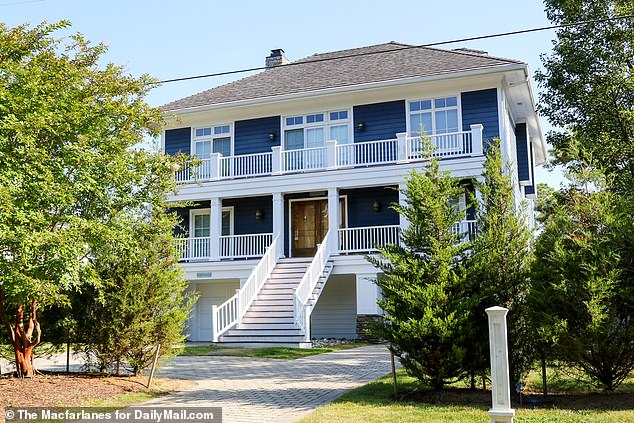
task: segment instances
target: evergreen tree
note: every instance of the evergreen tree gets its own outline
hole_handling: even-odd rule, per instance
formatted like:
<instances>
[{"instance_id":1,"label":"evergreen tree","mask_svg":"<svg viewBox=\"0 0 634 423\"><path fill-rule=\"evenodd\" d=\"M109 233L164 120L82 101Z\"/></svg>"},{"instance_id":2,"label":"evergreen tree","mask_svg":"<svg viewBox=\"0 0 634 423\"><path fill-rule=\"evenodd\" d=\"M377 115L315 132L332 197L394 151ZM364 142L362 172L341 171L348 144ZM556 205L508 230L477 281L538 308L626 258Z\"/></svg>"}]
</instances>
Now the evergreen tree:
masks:
<instances>
[{"instance_id":1,"label":"evergreen tree","mask_svg":"<svg viewBox=\"0 0 634 423\"><path fill-rule=\"evenodd\" d=\"M385 317L374 326L373 331L376 336L386 339L408 373L438 390L463 376L462 364L465 352L461 341L470 312L465 305L465 272L462 264L464 245L459 243L459 237L455 230L456 224L464 218L464 212L454 206L452 200L464 193L459 181L451 177L449 173L440 171L438 161L432 158L423 174L413 172L409 175L404 193L407 199L405 205L393 205L396 211L409 221L409 225L401 234L401 245L388 245L380 248L378 258L367 258L385 274L376 281L382 292L382 299L377 303L385 312Z\"/></svg>"},{"instance_id":2,"label":"evergreen tree","mask_svg":"<svg viewBox=\"0 0 634 423\"><path fill-rule=\"evenodd\" d=\"M545 226L537 241L530 303L537 323L541 342L554 348L556 357L586 374L593 382L609 391L614 390L634 368L634 266L631 259L634 255L634 226L630 217L633 204L628 198L606 189L605 178L596 171L572 175L573 184L557 195L557 203L550 208L544 220Z\"/></svg>"},{"instance_id":3,"label":"evergreen tree","mask_svg":"<svg viewBox=\"0 0 634 423\"><path fill-rule=\"evenodd\" d=\"M472 201L476 206L476 235L471 245L467 269L472 309L470 321L470 335L467 339L467 353L465 364L472 374L484 372L489 366L489 352L488 321L485 309L492 306L508 307L509 349L512 387L530 368L534 360L529 323L526 317L526 308L525 301L529 286L530 267L532 259L531 238L532 216L528 216L524 204L517 208L514 195L514 188L510 173L510 166L503 163L498 139L494 139L488 151L481 180L476 181L476 187L482 197L479 202L475 197Z\"/></svg>"}]
</instances>

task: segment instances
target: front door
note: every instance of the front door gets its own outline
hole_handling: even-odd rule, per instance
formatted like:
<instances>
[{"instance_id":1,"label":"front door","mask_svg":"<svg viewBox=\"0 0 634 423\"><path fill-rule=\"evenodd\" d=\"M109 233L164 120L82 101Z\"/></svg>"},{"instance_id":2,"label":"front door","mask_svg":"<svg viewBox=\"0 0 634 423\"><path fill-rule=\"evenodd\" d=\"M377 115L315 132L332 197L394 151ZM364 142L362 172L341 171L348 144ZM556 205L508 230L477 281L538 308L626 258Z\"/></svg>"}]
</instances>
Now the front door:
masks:
<instances>
[{"instance_id":1,"label":"front door","mask_svg":"<svg viewBox=\"0 0 634 423\"><path fill-rule=\"evenodd\" d=\"M320 200L309 200L295 201L291 203L291 257L313 257L317 250L317 245L321 243L328 231L328 199L322 199ZM343 199L340 199L340 227L343 227L345 212L344 203Z\"/></svg>"}]
</instances>

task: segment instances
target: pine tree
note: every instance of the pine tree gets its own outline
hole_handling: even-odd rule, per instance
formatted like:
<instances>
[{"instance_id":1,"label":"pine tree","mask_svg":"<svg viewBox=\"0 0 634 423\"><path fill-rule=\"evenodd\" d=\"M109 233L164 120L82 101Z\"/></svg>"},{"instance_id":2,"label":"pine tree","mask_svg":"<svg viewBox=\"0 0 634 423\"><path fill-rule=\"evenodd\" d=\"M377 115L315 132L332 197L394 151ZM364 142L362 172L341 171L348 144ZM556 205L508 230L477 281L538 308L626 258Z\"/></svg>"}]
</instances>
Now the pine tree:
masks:
<instances>
[{"instance_id":1,"label":"pine tree","mask_svg":"<svg viewBox=\"0 0 634 423\"><path fill-rule=\"evenodd\" d=\"M455 229L457 223L464 218L464 212L453 205L452 200L465 192L459 181L451 177L448 172L440 172L438 160L431 159L423 174L413 172L409 175L404 193L407 199L406 204L393 206L395 210L409 221L409 225L401 234L401 245L388 245L380 248L378 257L368 257L370 261L384 273L376 282L382 292L382 298L378 303L385 313L384 319L378 322L372 330L376 336L386 339L408 373L438 390L463 376L462 364L465 352L461 340L470 312L464 305L465 273L462 261L464 248Z\"/></svg>"}]
</instances>

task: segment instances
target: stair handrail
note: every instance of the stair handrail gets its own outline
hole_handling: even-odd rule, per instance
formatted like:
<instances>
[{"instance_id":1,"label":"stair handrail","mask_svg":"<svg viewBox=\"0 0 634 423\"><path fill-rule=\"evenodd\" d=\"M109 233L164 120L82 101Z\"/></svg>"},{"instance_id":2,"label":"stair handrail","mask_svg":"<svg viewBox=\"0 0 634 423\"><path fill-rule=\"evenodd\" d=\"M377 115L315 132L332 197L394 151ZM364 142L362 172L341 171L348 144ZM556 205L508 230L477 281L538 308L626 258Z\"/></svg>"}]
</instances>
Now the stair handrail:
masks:
<instances>
[{"instance_id":1,"label":"stair handrail","mask_svg":"<svg viewBox=\"0 0 634 423\"><path fill-rule=\"evenodd\" d=\"M309 318L310 319L309 301L314 290L321 276L330 257L331 252L329 247L332 230L329 230L322 241L318 246L317 251L295 291L294 298L294 317L295 323L304 333L307 340L309 342L310 332Z\"/></svg>"},{"instance_id":2,"label":"stair handrail","mask_svg":"<svg viewBox=\"0 0 634 423\"><path fill-rule=\"evenodd\" d=\"M276 237L267 248L264 254L247 279L240 289L237 289L235 294L219 306L212 305L212 341L217 343L220 336L240 321L272 272L277 262L277 247L278 237Z\"/></svg>"}]
</instances>

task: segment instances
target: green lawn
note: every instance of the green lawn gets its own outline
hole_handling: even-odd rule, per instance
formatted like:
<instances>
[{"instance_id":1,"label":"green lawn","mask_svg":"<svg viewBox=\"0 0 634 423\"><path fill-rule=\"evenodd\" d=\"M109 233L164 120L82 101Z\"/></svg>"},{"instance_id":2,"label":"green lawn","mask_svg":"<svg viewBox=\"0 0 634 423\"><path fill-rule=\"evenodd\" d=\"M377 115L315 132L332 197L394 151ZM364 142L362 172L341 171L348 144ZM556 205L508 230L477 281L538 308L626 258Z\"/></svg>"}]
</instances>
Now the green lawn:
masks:
<instances>
[{"instance_id":1,"label":"green lawn","mask_svg":"<svg viewBox=\"0 0 634 423\"><path fill-rule=\"evenodd\" d=\"M407 376L402 370L398 373L400 401L394 401L391 374L350 392L330 404L321 407L304 419L302 423L317 422L361 422L365 423L382 422L455 422L459 423L490 422L487 412L491 400L490 392L478 391L471 391L465 388L452 387L439 394L417 384L415 379ZM560 396L556 401L556 406L551 405L540 409L521 408L516 405L516 423L538 423L555 422L560 423L605 422L634 422L634 396L632 392L633 380L619 392L608 394L595 393Z\"/></svg>"},{"instance_id":2,"label":"green lawn","mask_svg":"<svg viewBox=\"0 0 634 423\"><path fill-rule=\"evenodd\" d=\"M209 345L211 346L186 346L182 348L178 355L185 356L210 356L214 355L246 357L280 359L291 360L304 357L346 349L354 348L369 345L365 343L350 343L324 348L294 348L278 347L256 348L225 347Z\"/></svg>"}]
</instances>

